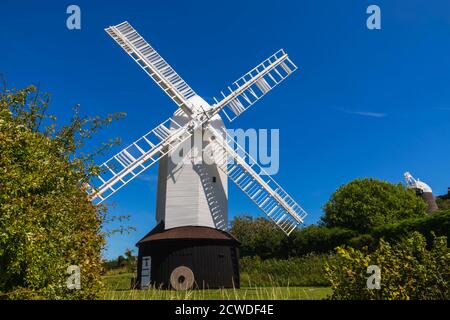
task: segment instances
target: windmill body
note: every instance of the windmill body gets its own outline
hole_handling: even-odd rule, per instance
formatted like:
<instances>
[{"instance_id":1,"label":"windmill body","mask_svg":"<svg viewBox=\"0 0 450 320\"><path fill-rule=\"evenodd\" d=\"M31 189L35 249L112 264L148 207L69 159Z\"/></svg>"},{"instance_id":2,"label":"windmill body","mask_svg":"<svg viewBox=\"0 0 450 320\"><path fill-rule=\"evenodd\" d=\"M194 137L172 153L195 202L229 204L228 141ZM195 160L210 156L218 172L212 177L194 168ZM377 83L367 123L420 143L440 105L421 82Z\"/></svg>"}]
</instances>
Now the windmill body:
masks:
<instances>
[{"instance_id":1,"label":"windmill body","mask_svg":"<svg viewBox=\"0 0 450 320\"><path fill-rule=\"evenodd\" d=\"M177 107L172 117L166 120L109 159L100 166L100 173L84 186L93 203L102 203L154 164L159 162L156 217L157 226L137 243L139 249L136 287L144 289L150 285L180 290L200 288L239 287L239 241L226 231L228 222L228 182L232 181L272 222L288 235L303 222L307 214L289 194L264 171L251 156L228 135L220 114L224 115L230 122L252 106L294 72L297 68L282 49L278 51L230 85L213 104L209 104L196 93L140 34L127 21L104 29L171 99Z\"/></svg>"},{"instance_id":2,"label":"windmill body","mask_svg":"<svg viewBox=\"0 0 450 320\"><path fill-rule=\"evenodd\" d=\"M165 229L187 226L200 226L226 230L228 218L228 182L226 174L215 164L203 161L204 157L203 150L210 143L209 136L203 128L198 128L191 139L185 142L184 149L180 147L170 153L159 161L156 219L158 224L163 223ZM210 105L197 95L190 99L196 110L211 109ZM220 132L226 129L220 116L216 115L210 120L210 125ZM190 118L181 112L176 112L173 117L176 122L182 125L188 124ZM201 149L196 153L192 151L196 144L195 139L201 139ZM180 155L181 151L190 153ZM184 161L179 161L181 157Z\"/></svg>"}]
</instances>

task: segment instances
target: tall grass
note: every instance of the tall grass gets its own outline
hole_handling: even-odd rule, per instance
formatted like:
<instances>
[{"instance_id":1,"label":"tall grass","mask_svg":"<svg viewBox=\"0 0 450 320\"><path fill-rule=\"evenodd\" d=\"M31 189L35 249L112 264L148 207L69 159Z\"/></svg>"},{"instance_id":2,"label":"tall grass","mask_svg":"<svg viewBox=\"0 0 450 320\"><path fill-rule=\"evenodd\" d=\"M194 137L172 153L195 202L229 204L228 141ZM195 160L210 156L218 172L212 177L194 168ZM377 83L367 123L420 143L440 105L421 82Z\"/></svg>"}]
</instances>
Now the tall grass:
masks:
<instances>
[{"instance_id":1,"label":"tall grass","mask_svg":"<svg viewBox=\"0 0 450 320\"><path fill-rule=\"evenodd\" d=\"M164 290L152 288L144 290L122 290L116 291L112 290L106 291L102 294L102 299L107 300L247 300L311 300L322 299L331 294L331 288L315 287L249 287L240 289L190 290L184 291Z\"/></svg>"},{"instance_id":2,"label":"tall grass","mask_svg":"<svg viewBox=\"0 0 450 320\"><path fill-rule=\"evenodd\" d=\"M104 278L107 290L103 292L102 299L113 300L202 300L208 299L235 300L251 299L256 300L275 300L298 299L304 300L323 299L332 293L328 282L324 276L324 268L325 262L335 259L335 255L319 254L311 254L306 256L282 260L276 259L263 260L258 257L244 257L240 259L241 273L241 288L176 291L151 288L144 290L130 290L130 284L133 273L108 273Z\"/></svg>"}]
</instances>

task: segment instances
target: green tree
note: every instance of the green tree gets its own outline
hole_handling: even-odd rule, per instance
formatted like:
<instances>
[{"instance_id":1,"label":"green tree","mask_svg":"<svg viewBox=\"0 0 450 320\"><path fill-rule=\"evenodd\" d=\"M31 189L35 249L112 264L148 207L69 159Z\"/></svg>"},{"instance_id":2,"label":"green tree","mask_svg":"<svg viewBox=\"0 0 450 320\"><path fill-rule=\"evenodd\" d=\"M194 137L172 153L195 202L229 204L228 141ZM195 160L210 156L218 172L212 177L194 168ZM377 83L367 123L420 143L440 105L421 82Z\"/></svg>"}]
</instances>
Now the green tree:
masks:
<instances>
[{"instance_id":1,"label":"green tree","mask_svg":"<svg viewBox=\"0 0 450 320\"><path fill-rule=\"evenodd\" d=\"M127 268L128 272L134 272L136 267L136 256L133 255L133 251L131 249L127 248L125 251L124 255L125 255L127 263Z\"/></svg>"},{"instance_id":2,"label":"green tree","mask_svg":"<svg viewBox=\"0 0 450 320\"><path fill-rule=\"evenodd\" d=\"M92 153L84 154L80 152L86 141L98 130L123 115L120 114L111 115L104 119L97 117L81 117L77 106L69 124L57 128L55 117L48 115L49 95L40 93L34 86L18 90L3 89L0 94L0 295L4 298L95 298L101 286L101 253L104 243L104 237L101 231L101 225L106 213L105 207L92 205L81 185L92 175L99 172L99 168L93 165L92 159L94 155L99 153L111 146L113 142L106 143ZM66 285L68 275L67 268L72 265L77 265L81 272L81 290L69 290Z\"/></svg>"},{"instance_id":3,"label":"green tree","mask_svg":"<svg viewBox=\"0 0 450 320\"><path fill-rule=\"evenodd\" d=\"M241 243L241 255L246 256L258 256L262 258L269 258L278 256L280 253L281 242L285 235L276 225L266 219L259 217L255 219L250 216L240 216L233 219L230 231Z\"/></svg>"},{"instance_id":4,"label":"green tree","mask_svg":"<svg viewBox=\"0 0 450 320\"><path fill-rule=\"evenodd\" d=\"M354 230L361 233L366 233L375 227L408 218L426 216L426 203L412 191L400 184L396 185L386 182L378 180L365 178L367 179L357 179L345 185L341 186L338 190L334 192L330 199L324 206L324 214L321 219L324 225L328 227L339 227Z\"/></svg>"},{"instance_id":5,"label":"green tree","mask_svg":"<svg viewBox=\"0 0 450 320\"><path fill-rule=\"evenodd\" d=\"M337 247L338 258L331 264L327 264L325 268L327 278L332 284L333 293L330 299L349 300L381 299L385 300L398 299L406 300L415 299L450 299L450 250L447 246L447 238L443 236L434 238L431 248L427 250L427 243L425 237L417 232L415 232L393 245L381 239L378 248L370 254L365 250L360 251L352 248ZM367 268L372 265L380 267L380 289L370 289L367 285Z\"/></svg>"},{"instance_id":6,"label":"green tree","mask_svg":"<svg viewBox=\"0 0 450 320\"><path fill-rule=\"evenodd\" d=\"M437 204L440 210L441 209L450 209L450 195L448 194L446 195L437 197L436 200Z\"/></svg>"}]
</instances>

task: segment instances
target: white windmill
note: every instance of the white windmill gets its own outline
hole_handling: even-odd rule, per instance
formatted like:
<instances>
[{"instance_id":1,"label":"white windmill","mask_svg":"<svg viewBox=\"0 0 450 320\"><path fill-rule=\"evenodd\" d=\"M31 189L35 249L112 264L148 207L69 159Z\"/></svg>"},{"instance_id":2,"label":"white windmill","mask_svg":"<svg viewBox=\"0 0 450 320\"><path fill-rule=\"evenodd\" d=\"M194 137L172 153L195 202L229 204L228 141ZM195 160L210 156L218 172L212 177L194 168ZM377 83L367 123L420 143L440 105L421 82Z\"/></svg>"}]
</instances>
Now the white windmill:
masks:
<instances>
[{"instance_id":1,"label":"white windmill","mask_svg":"<svg viewBox=\"0 0 450 320\"><path fill-rule=\"evenodd\" d=\"M431 213L437 210L438 210L438 208L435 197L434 198L433 192L430 186L424 182L414 178L410 172L405 172L404 175L405 180L407 187L415 190L416 194L422 197L427 204L428 206L428 212Z\"/></svg>"},{"instance_id":2,"label":"white windmill","mask_svg":"<svg viewBox=\"0 0 450 320\"><path fill-rule=\"evenodd\" d=\"M154 164L159 161L156 221L159 226L138 243L139 249L138 284L143 288L150 283L181 289L203 284L209 287L229 286L231 280L234 286L239 286L239 272L236 268L237 253L231 254L230 259L219 252L236 240L226 233L228 196L227 179L233 181L276 225L288 235L304 220L306 213L257 163L249 164L240 154L250 157L227 133L219 112L223 113L229 121L233 120L294 72L297 68L284 51L280 50L237 80L211 106L194 91L138 32L127 22L104 29L178 106L173 116L162 123L102 164L100 174L92 180L87 190L94 203L101 203ZM214 244L220 260L193 262L196 256L204 255L203 244ZM178 161L179 157L188 156L180 153L181 147L193 147L200 135L203 152L189 154L189 161ZM213 153L215 162L200 161L208 153ZM169 254L175 262L167 264ZM178 246L168 241L178 239ZM185 244L193 241L187 250ZM219 274L226 278L217 280ZM228 278L226 269L231 270Z\"/></svg>"}]
</instances>

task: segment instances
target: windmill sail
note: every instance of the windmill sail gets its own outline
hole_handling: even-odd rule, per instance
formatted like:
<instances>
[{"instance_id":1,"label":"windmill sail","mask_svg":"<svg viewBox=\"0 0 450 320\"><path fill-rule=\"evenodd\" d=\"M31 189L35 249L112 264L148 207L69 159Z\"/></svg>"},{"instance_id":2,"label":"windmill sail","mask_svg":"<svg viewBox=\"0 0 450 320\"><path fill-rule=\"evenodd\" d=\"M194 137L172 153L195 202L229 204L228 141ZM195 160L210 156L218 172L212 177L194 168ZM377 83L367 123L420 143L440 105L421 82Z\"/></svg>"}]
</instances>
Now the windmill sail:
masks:
<instances>
[{"instance_id":1,"label":"windmill sail","mask_svg":"<svg viewBox=\"0 0 450 320\"><path fill-rule=\"evenodd\" d=\"M163 90L180 108L188 114L191 114L188 99L196 95L196 94L190 87L175 71L159 54L127 21L122 23L105 29L105 30L131 57Z\"/></svg>"},{"instance_id":2,"label":"windmill sail","mask_svg":"<svg viewBox=\"0 0 450 320\"><path fill-rule=\"evenodd\" d=\"M91 197L99 203L105 200L149 167L192 135L187 129L187 124L183 128L170 118L166 122L157 127L103 164L101 168L109 177L98 176L97 187L88 186L87 190ZM211 117L225 108L232 110L236 116L243 112L281 82L290 74L296 70L296 66L291 62L282 49L232 84L238 88L212 107L210 117L195 118L188 125L196 128L203 126L209 122ZM277 215L282 211L272 207L269 215L285 232L289 232L290 228L293 224L288 215ZM271 197L267 203L258 200L266 193L256 190L258 194L256 203L264 211L276 196ZM156 144L149 144L150 148L144 143L145 148L138 148L135 144L147 142L149 136L155 136L161 140ZM255 98L246 105L237 102L241 98L246 101L247 93L251 94ZM169 128L177 128L176 133L172 135L168 134ZM117 26L122 30L122 26L130 26L126 23ZM183 110L181 106L174 115L178 114ZM280 188L274 188L279 192L285 192ZM131 33L136 31L128 31L124 37ZM111 164L115 165L118 169L111 168ZM132 155L137 149L137 156ZM267 81L266 77L272 80L274 82ZM285 70L284 74L279 68ZM128 46L123 46L126 51ZM165 123L169 122L168 128ZM251 199L255 201L256 197Z\"/></svg>"},{"instance_id":3,"label":"windmill sail","mask_svg":"<svg viewBox=\"0 0 450 320\"><path fill-rule=\"evenodd\" d=\"M210 126L206 127L216 139L215 140L220 147L225 152L213 152L217 155L215 159L220 169L224 171L228 176L258 207L284 232L288 235L300 224L302 224L307 214L293 198L266 173L264 179L260 175L265 171L254 161L250 166L238 153L242 153L251 160L251 156L226 133L226 139L221 139L222 135ZM210 143L207 148L214 148L214 144ZM207 154L211 150L205 150ZM232 147L235 143L237 148Z\"/></svg>"},{"instance_id":4,"label":"windmill sail","mask_svg":"<svg viewBox=\"0 0 450 320\"><path fill-rule=\"evenodd\" d=\"M260 99L266 94L283 81L297 69L296 65L291 61L286 53L281 49L240 78L227 88L226 93L222 92L222 100L218 102L218 99L214 98L216 102L216 109L220 109L230 121L232 121Z\"/></svg>"},{"instance_id":5,"label":"windmill sail","mask_svg":"<svg viewBox=\"0 0 450 320\"><path fill-rule=\"evenodd\" d=\"M230 85L220 100L214 98L216 103L202 112L194 109L196 93L190 87L158 53L127 21L104 29L132 58L171 98L179 108L175 113L175 118L185 112L190 118L187 124L181 125L171 118L167 120L114 156L100 166L100 173L91 180L91 184L85 184L85 188L95 204L104 201L164 156L173 151L189 138L196 129L203 128L217 138L203 150L204 155L209 153L208 148L219 147L223 151L218 153L219 160L215 154L216 165L280 228L288 235L303 221L307 214L286 191L281 188L254 160L252 164L248 164L245 159L252 157L227 134L223 135L210 124L214 116L222 111L231 122L294 72L298 68L281 49ZM244 159L239 154L245 154Z\"/></svg>"},{"instance_id":6,"label":"windmill sail","mask_svg":"<svg viewBox=\"0 0 450 320\"><path fill-rule=\"evenodd\" d=\"M174 119L170 118L152 130L115 155L105 162L100 167L100 174L91 179L91 184L86 184L85 187L87 192L94 203L99 204L108 198L140 174L158 161L162 157L179 146L183 142L188 139L192 135L187 126L182 127Z\"/></svg>"}]
</instances>

